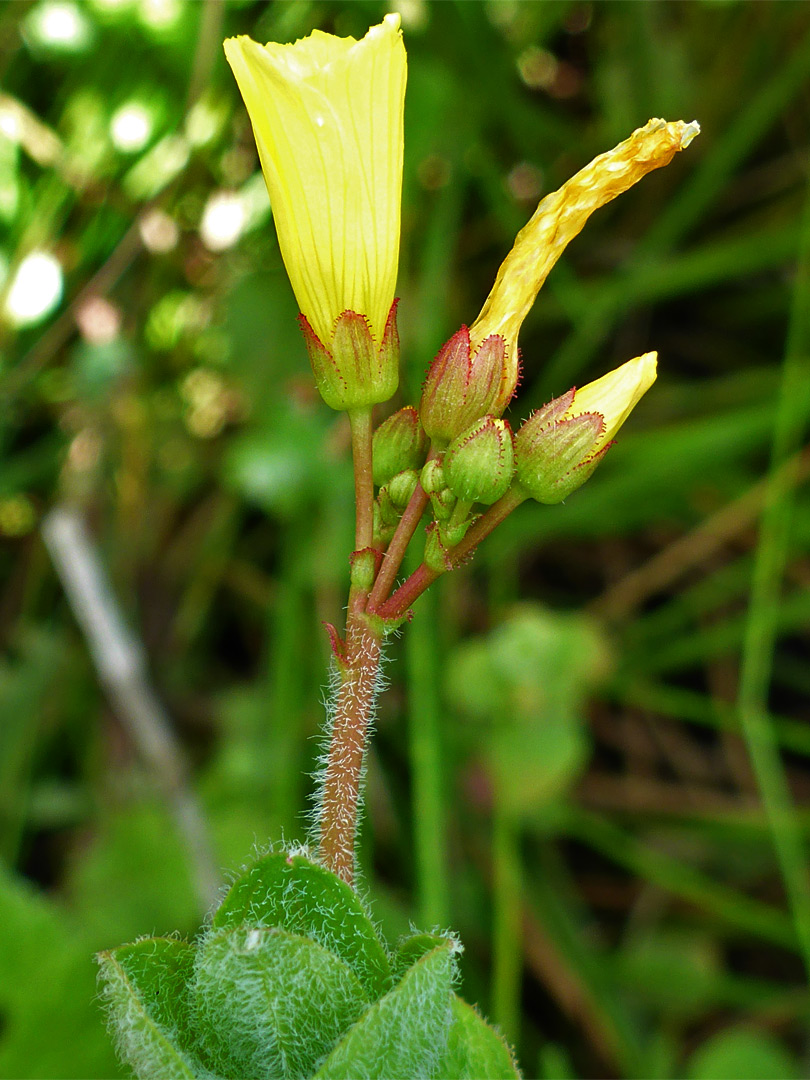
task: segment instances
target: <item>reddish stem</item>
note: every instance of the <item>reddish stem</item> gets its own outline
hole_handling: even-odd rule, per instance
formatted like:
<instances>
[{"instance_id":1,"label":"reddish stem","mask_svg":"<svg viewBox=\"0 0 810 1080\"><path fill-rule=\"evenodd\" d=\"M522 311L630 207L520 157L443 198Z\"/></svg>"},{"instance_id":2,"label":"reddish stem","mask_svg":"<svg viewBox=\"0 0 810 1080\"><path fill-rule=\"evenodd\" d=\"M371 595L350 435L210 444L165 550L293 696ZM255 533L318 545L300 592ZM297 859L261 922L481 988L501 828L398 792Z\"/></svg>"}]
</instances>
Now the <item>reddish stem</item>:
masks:
<instances>
[{"instance_id":1,"label":"reddish stem","mask_svg":"<svg viewBox=\"0 0 810 1080\"><path fill-rule=\"evenodd\" d=\"M481 542L519 505L529 496L515 484L501 499L490 507L470 528L461 542L449 551L448 556L451 565L447 569L454 569L470 555ZM440 576L439 572L431 569L423 563L417 569L393 595L377 609L376 614L384 618L399 618L403 616L418 597Z\"/></svg>"},{"instance_id":2,"label":"reddish stem","mask_svg":"<svg viewBox=\"0 0 810 1080\"><path fill-rule=\"evenodd\" d=\"M355 486L356 516L356 527L355 550L360 550L372 546L373 536L373 501L372 436L372 413L370 407L348 411L351 430Z\"/></svg>"},{"instance_id":3,"label":"reddish stem","mask_svg":"<svg viewBox=\"0 0 810 1080\"><path fill-rule=\"evenodd\" d=\"M416 488L399 522L383 558L381 567L369 597L368 610L373 612L389 595L409 544L423 515L429 498L418 482Z\"/></svg>"},{"instance_id":4,"label":"reddish stem","mask_svg":"<svg viewBox=\"0 0 810 1080\"><path fill-rule=\"evenodd\" d=\"M351 886L355 870L355 845L369 727L376 703L380 654L380 638L359 619L350 617L347 643L349 658L341 673L341 683L335 704L328 757L324 774L320 813L319 853L325 865Z\"/></svg>"}]
</instances>

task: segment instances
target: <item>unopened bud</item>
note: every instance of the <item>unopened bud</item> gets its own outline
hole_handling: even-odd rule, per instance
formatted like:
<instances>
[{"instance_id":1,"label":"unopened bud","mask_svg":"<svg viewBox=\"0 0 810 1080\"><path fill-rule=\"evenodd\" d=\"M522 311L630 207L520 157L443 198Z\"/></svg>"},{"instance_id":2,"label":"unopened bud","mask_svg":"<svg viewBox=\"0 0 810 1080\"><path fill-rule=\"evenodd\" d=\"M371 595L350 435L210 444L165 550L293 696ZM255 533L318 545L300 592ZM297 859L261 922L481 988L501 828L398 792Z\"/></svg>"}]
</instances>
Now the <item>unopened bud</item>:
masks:
<instances>
[{"instance_id":1,"label":"unopened bud","mask_svg":"<svg viewBox=\"0 0 810 1080\"><path fill-rule=\"evenodd\" d=\"M406 469L394 476L387 486L390 499L394 506L402 510L408 505L418 483L418 473L413 469Z\"/></svg>"},{"instance_id":2,"label":"unopened bud","mask_svg":"<svg viewBox=\"0 0 810 1080\"><path fill-rule=\"evenodd\" d=\"M442 448L483 416L501 411L506 402L498 407L503 382L506 377L506 351L503 339L497 335L492 335L483 340L475 352L471 352L469 331L465 325L443 345L427 373L420 405L420 415L424 429L432 441Z\"/></svg>"},{"instance_id":3,"label":"unopened bud","mask_svg":"<svg viewBox=\"0 0 810 1080\"><path fill-rule=\"evenodd\" d=\"M382 512L379 503L375 500L373 507L373 535L375 547L382 549L389 543L393 536L395 531L395 523L389 523L383 520Z\"/></svg>"},{"instance_id":4,"label":"unopened bud","mask_svg":"<svg viewBox=\"0 0 810 1080\"><path fill-rule=\"evenodd\" d=\"M656 377L656 353L650 353L629 362L580 390L572 390L536 411L519 430L515 439L516 478L521 487L531 496L542 503L559 503L589 478L611 444L611 439Z\"/></svg>"},{"instance_id":5,"label":"unopened bud","mask_svg":"<svg viewBox=\"0 0 810 1080\"><path fill-rule=\"evenodd\" d=\"M508 424L501 419L487 415L451 442L444 459L444 469L447 485L459 499L468 502L494 503L508 490L514 471L514 455L512 434Z\"/></svg>"},{"instance_id":6,"label":"unopened bud","mask_svg":"<svg viewBox=\"0 0 810 1080\"><path fill-rule=\"evenodd\" d=\"M428 568L441 574L453 568L449 558L448 549L442 539L438 522L432 522L427 530L425 547L424 562Z\"/></svg>"},{"instance_id":7,"label":"unopened bud","mask_svg":"<svg viewBox=\"0 0 810 1080\"><path fill-rule=\"evenodd\" d=\"M380 345L376 344L365 315L346 310L337 318L329 348L320 340L304 315L298 316L318 389L325 402L335 410L351 410L386 401L397 391L399 372L399 340L396 321L396 299L391 308Z\"/></svg>"},{"instance_id":8,"label":"unopened bud","mask_svg":"<svg viewBox=\"0 0 810 1080\"><path fill-rule=\"evenodd\" d=\"M373 437L373 474L374 482L378 487L386 484L397 474L405 470L418 469L423 463L427 448L427 438L419 420L418 412L411 406L407 406L387 418L376 430Z\"/></svg>"},{"instance_id":9,"label":"unopened bud","mask_svg":"<svg viewBox=\"0 0 810 1080\"><path fill-rule=\"evenodd\" d=\"M455 496L449 488L450 487L446 487L438 491L432 492L430 496L430 500L435 518L439 521L444 521L449 520L455 507L457 501Z\"/></svg>"},{"instance_id":10,"label":"unopened bud","mask_svg":"<svg viewBox=\"0 0 810 1080\"><path fill-rule=\"evenodd\" d=\"M446 487L441 459L434 458L427 462L422 470L420 478L420 482L423 489L429 495Z\"/></svg>"},{"instance_id":11,"label":"unopened bud","mask_svg":"<svg viewBox=\"0 0 810 1080\"><path fill-rule=\"evenodd\" d=\"M390 496L388 486L384 485L379 491L375 504L379 510L380 522L382 526L395 526L398 522L401 516L401 511L393 502Z\"/></svg>"},{"instance_id":12,"label":"unopened bud","mask_svg":"<svg viewBox=\"0 0 810 1080\"><path fill-rule=\"evenodd\" d=\"M373 548L365 548L353 553L350 557L350 579L353 587L368 591L372 589L381 557L381 553Z\"/></svg>"}]
</instances>

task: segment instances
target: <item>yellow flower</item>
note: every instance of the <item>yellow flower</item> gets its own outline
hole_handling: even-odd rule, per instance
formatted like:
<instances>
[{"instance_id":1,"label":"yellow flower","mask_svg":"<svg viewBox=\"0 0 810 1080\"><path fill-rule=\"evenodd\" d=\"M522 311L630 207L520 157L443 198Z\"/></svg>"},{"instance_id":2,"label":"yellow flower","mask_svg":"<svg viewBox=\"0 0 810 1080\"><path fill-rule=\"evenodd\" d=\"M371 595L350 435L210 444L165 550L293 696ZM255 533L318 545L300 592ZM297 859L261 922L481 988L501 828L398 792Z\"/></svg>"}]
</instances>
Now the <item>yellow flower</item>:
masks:
<instances>
[{"instance_id":1,"label":"yellow flower","mask_svg":"<svg viewBox=\"0 0 810 1080\"><path fill-rule=\"evenodd\" d=\"M500 268L494 285L477 319L470 329L471 347L473 351L490 335L499 334L507 343L508 363L499 404L504 409L513 394L518 378L517 338L519 330L548 274L569 242L578 234L594 211L631 187L650 171L668 164L678 150L685 149L700 130L697 123L672 122L653 119L612 150L596 158L559 189L543 198L531 219L518 235L513 247Z\"/></svg>"},{"instance_id":2,"label":"yellow flower","mask_svg":"<svg viewBox=\"0 0 810 1080\"><path fill-rule=\"evenodd\" d=\"M271 43L263 46L244 36L226 40L224 48L250 116L273 211L282 255L301 311L325 348L331 347L336 320L347 309L365 317L376 346L381 342L394 297L399 247L406 57L397 16L392 13L358 41L316 31L291 45Z\"/></svg>"},{"instance_id":3,"label":"yellow flower","mask_svg":"<svg viewBox=\"0 0 810 1080\"><path fill-rule=\"evenodd\" d=\"M536 411L521 427L515 440L516 481L524 493L543 503L561 502L588 479L608 449L614 436L656 377L657 353L651 352L630 361L581 389L573 389Z\"/></svg>"},{"instance_id":4,"label":"yellow flower","mask_svg":"<svg viewBox=\"0 0 810 1080\"><path fill-rule=\"evenodd\" d=\"M573 402L562 418L574 417L586 413L597 413L602 417L604 428L593 450L598 453L604 444L612 440L633 409L655 380L657 373L657 352L649 352L622 365L618 368L581 388L574 391Z\"/></svg>"}]
</instances>

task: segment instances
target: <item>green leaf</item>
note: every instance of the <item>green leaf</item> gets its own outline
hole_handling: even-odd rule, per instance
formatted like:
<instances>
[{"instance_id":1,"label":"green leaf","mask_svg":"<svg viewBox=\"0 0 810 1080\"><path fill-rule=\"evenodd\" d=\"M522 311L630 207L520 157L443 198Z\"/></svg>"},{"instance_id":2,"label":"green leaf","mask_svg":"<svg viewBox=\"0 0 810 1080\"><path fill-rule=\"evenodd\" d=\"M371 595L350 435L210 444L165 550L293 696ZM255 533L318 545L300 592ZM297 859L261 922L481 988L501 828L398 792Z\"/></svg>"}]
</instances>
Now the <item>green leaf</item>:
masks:
<instances>
[{"instance_id":1,"label":"green leaf","mask_svg":"<svg viewBox=\"0 0 810 1080\"><path fill-rule=\"evenodd\" d=\"M197 1033L213 1063L227 1076L297 1078L309 1076L316 1064L363 1012L370 1002L352 968L312 940L275 928L240 928L211 933L199 952L193 998Z\"/></svg>"},{"instance_id":2,"label":"green leaf","mask_svg":"<svg viewBox=\"0 0 810 1080\"><path fill-rule=\"evenodd\" d=\"M39 1080L71 1080L93 1077L109 1078L120 1075L110 1043L101 1023L95 998L96 972L92 959L93 948L80 924L53 899L40 893L30 882L0 865L0 1018L0 1077L35 1077Z\"/></svg>"},{"instance_id":3,"label":"green leaf","mask_svg":"<svg viewBox=\"0 0 810 1080\"><path fill-rule=\"evenodd\" d=\"M456 970L455 955L459 947L452 939L426 954L410 968L397 986L369 1009L337 1046L314 1076L313 1080L405 1080L430 1077L447 1046L448 1031L452 1020L451 1003L452 985Z\"/></svg>"},{"instance_id":4,"label":"green leaf","mask_svg":"<svg viewBox=\"0 0 810 1080\"><path fill-rule=\"evenodd\" d=\"M512 1053L505 1041L479 1014L475 1009L457 996L453 994L452 1009L454 1019L449 1032L446 1053L432 1074L434 1080L508 1080L521 1077Z\"/></svg>"},{"instance_id":5,"label":"green leaf","mask_svg":"<svg viewBox=\"0 0 810 1080\"><path fill-rule=\"evenodd\" d=\"M798 1064L781 1044L767 1032L738 1028L723 1031L703 1043L693 1055L689 1063L687 1074L691 1080L796 1080L800 1074Z\"/></svg>"},{"instance_id":6,"label":"green leaf","mask_svg":"<svg viewBox=\"0 0 810 1080\"><path fill-rule=\"evenodd\" d=\"M417 933L401 941L392 960L392 964L395 981L400 980L410 967L428 953L450 941L447 936L431 933Z\"/></svg>"},{"instance_id":7,"label":"green leaf","mask_svg":"<svg viewBox=\"0 0 810 1080\"><path fill-rule=\"evenodd\" d=\"M116 1037L119 1052L141 1080L191 1080L204 1074L188 1051L190 1044L187 987L193 972L195 949L187 943L174 940L152 938L99 954L100 976L110 1011L110 1026Z\"/></svg>"},{"instance_id":8,"label":"green leaf","mask_svg":"<svg viewBox=\"0 0 810 1080\"><path fill-rule=\"evenodd\" d=\"M379 997L391 987L391 969L387 954L365 909L355 892L331 872L301 855L292 856L279 853L261 857L232 886L213 919L213 930L245 925L253 927L279 927L291 933L311 938L346 962L363 984L371 1001Z\"/></svg>"}]
</instances>

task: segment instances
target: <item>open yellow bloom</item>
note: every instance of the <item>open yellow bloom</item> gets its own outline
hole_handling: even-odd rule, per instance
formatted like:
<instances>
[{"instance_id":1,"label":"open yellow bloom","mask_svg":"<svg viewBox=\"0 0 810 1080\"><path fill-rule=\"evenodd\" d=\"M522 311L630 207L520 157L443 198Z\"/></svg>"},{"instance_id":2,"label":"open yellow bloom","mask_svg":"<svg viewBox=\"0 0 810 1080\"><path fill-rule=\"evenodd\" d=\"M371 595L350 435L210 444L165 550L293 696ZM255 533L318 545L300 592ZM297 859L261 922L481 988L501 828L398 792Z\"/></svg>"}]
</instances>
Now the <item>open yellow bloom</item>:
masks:
<instances>
[{"instance_id":1,"label":"open yellow bloom","mask_svg":"<svg viewBox=\"0 0 810 1080\"><path fill-rule=\"evenodd\" d=\"M347 309L365 317L376 345L380 345L394 296L399 248L406 57L397 15L387 15L381 24L371 28L361 41L316 31L291 45L271 43L263 46L244 36L226 40L224 48L251 119L274 215L282 256L302 313L326 349L331 346L336 319Z\"/></svg>"},{"instance_id":2,"label":"open yellow bloom","mask_svg":"<svg viewBox=\"0 0 810 1080\"><path fill-rule=\"evenodd\" d=\"M506 341L509 362L500 402L503 409L513 394L518 376L517 338L519 330L547 276L567 245L581 230L594 211L631 187L650 171L668 164L679 150L685 149L699 132L699 124L652 119L612 150L597 157L559 189L542 199L533 216L517 236L513 247L501 266L493 287L478 317L470 329L470 339L473 352L489 335L498 334Z\"/></svg>"}]
</instances>

